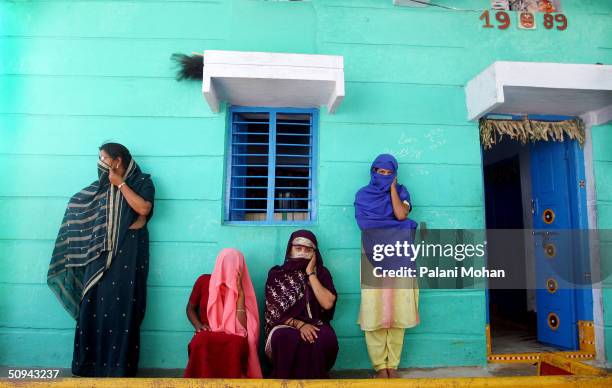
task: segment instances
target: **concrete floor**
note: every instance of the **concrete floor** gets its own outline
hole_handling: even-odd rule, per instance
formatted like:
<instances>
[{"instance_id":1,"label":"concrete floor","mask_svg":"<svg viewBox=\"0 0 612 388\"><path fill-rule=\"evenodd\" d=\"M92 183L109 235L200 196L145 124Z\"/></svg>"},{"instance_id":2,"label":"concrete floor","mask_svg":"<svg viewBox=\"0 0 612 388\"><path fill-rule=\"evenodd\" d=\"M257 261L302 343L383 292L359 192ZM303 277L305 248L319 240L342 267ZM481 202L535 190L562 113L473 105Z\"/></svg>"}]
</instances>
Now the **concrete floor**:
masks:
<instances>
[{"instance_id":1,"label":"concrete floor","mask_svg":"<svg viewBox=\"0 0 612 388\"><path fill-rule=\"evenodd\" d=\"M511 331L503 331L491 335L492 350L493 354L512 353L526 353L549 352L555 352L562 351L563 349L552 347L538 342L536 337L524 333Z\"/></svg>"},{"instance_id":2,"label":"concrete floor","mask_svg":"<svg viewBox=\"0 0 612 388\"><path fill-rule=\"evenodd\" d=\"M507 323L501 323L491 327L491 342L493 354L514 353L556 352L563 350L537 342L537 335L534 327L530 330L526 327L515 326Z\"/></svg>"},{"instance_id":3,"label":"concrete floor","mask_svg":"<svg viewBox=\"0 0 612 388\"><path fill-rule=\"evenodd\" d=\"M475 366L471 367L451 367L429 368L415 368L399 369L401 378L434 378L457 377L484 377L507 376L535 376L537 373L537 364L489 364L484 367ZM343 378L371 378L373 375L373 371L365 370L353 370L349 371L338 371L332 372L332 378L342 379Z\"/></svg>"}]
</instances>

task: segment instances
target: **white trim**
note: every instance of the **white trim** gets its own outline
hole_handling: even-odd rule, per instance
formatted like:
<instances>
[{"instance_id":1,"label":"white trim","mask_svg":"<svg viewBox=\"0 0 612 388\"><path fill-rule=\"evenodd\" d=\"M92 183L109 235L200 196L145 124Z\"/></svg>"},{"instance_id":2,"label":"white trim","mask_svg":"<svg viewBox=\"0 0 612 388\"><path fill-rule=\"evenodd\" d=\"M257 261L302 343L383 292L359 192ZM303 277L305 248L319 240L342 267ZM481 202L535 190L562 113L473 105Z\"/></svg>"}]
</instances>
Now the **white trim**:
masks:
<instances>
[{"instance_id":1,"label":"white trim","mask_svg":"<svg viewBox=\"0 0 612 388\"><path fill-rule=\"evenodd\" d=\"M496 61L466 84L466 101L469 121L474 121L489 113L516 114L539 114L578 116L586 117L590 125L599 125L612 120L612 65L599 65Z\"/></svg>"},{"instance_id":2,"label":"white trim","mask_svg":"<svg viewBox=\"0 0 612 388\"><path fill-rule=\"evenodd\" d=\"M587 126L594 126L604 124L612 120L612 105L606 107L596 111L589 112L582 116L583 120Z\"/></svg>"},{"instance_id":3,"label":"white trim","mask_svg":"<svg viewBox=\"0 0 612 388\"><path fill-rule=\"evenodd\" d=\"M215 90L212 86L212 78L204 77L203 80L202 91L205 98L210 108L214 112L220 112L220 102Z\"/></svg>"},{"instance_id":4,"label":"white trim","mask_svg":"<svg viewBox=\"0 0 612 388\"><path fill-rule=\"evenodd\" d=\"M278 107L313 108L327 105L328 113L334 113L342 102L345 94L344 81L344 60L342 56L305 54L211 50L205 50L204 54L202 93L212 112L219 112L221 103L226 102L232 105Z\"/></svg>"},{"instance_id":5,"label":"white trim","mask_svg":"<svg viewBox=\"0 0 612 388\"><path fill-rule=\"evenodd\" d=\"M585 130L586 134L586 139L584 147L584 161L586 185L586 195L588 222L588 229L598 229L597 220L597 209L596 192L593 160L592 137L592 128L588 125ZM595 337L596 359L603 362L605 361L605 347L603 309L603 302L601 289L599 283L592 287L594 333ZM601 269L599 245L597 234L589 234L589 250L591 279L600 279L600 273Z\"/></svg>"},{"instance_id":6,"label":"white trim","mask_svg":"<svg viewBox=\"0 0 612 388\"><path fill-rule=\"evenodd\" d=\"M496 68L496 62L467 83L466 87L466 100L468 112L468 118L470 121L475 120L494 110L504 102L504 97L503 90L498 85L496 78Z\"/></svg>"}]
</instances>

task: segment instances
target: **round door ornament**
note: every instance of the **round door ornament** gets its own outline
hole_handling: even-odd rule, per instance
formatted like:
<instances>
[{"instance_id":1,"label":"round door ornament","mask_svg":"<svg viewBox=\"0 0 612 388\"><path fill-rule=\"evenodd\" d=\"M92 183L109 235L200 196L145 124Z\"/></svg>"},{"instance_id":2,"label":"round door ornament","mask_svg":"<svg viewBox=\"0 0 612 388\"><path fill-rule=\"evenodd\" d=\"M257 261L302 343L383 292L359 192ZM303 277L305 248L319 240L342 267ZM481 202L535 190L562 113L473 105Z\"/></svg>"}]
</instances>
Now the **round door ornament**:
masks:
<instances>
[{"instance_id":1,"label":"round door ornament","mask_svg":"<svg viewBox=\"0 0 612 388\"><path fill-rule=\"evenodd\" d=\"M556 248L555 244L551 243L547 243L543 245L543 246L545 253L548 258L554 258L556 255Z\"/></svg>"},{"instance_id":2,"label":"round door ornament","mask_svg":"<svg viewBox=\"0 0 612 388\"><path fill-rule=\"evenodd\" d=\"M558 315L554 313L549 313L548 316L547 322L549 326L552 330L556 330L559 328L560 322Z\"/></svg>"},{"instance_id":3,"label":"round door ornament","mask_svg":"<svg viewBox=\"0 0 612 388\"><path fill-rule=\"evenodd\" d=\"M549 278L546 283L547 289L549 293L553 294L557 291L558 287L558 284L556 280L552 278Z\"/></svg>"},{"instance_id":4,"label":"round door ornament","mask_svg":"<svg viewBox=\"0 0 612 388\"><path fill-rule=\"evenodd\" d=\"M545 209L542 215L543 221L547 224L551 224L553 223L555 218L555 214L553 210L551 209Z\"/></svg>"}]
</instances>

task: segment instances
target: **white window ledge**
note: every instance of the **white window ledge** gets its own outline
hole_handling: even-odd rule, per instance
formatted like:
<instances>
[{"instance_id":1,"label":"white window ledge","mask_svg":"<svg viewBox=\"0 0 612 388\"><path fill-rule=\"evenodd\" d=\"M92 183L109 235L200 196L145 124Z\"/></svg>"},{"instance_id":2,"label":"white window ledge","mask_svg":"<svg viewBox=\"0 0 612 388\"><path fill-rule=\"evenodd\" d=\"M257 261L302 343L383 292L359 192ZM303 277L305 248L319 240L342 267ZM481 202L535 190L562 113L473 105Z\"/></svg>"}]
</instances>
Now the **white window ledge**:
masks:
<instances>
[{"instance_id":1,"label":"white window ledge","mask_svg":"<svg viewBox=\"0 0 612 388\"><path fill-rule=\"evenodd\" d=\"M204 55L203 83L202 88L203 94L212 111L218 112L220 103L224 101L232 105L278 107L316 108L326 105L328 112L333 113L337 110L345 95L344 82L343 57L330 55L290 54L283 53L206 50Z\"/></svg>"},{"instance_id":2,"label":"white window ledge","mask_svg":"<svg viewBox=\"0 0 612 388\"><path fill-rule=\"evenodd\" d=\"M469 82L466 87L466 99L469 121L477 120L488 113L507 114L532 114L578 116L582 117L587 125L600 125L612 120L612 66L604 65L516 62L495 62Z\"/></svg>"}]
</instances>

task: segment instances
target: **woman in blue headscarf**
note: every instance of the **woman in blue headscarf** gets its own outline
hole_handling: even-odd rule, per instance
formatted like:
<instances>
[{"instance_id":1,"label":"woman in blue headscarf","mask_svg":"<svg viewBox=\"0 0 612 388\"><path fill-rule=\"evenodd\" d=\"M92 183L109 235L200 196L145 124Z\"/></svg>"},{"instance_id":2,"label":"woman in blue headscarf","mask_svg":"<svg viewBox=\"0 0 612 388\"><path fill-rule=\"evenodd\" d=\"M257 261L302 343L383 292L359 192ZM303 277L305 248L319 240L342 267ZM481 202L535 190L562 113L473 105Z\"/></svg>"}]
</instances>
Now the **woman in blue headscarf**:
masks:
<instances>
[{"instance_id":1,"label":"woman in blue headscarf","mask_svg":"<svg viewBox=\"0 0 612 388\"><path fill-rule=\"evenodd\" d=\"M397 183L397 175L398 163L392 155L386 154L380 154L373 163L370 172L371 178L369 184L363 187L357 192L355 200L355 217L361 230L393 228L406 229L416 229L417 223L407 217L411 209L410 195L406 187Z\"/></svg>"},{"instance_id":2,"label":"woman in blue headscarf","mask_svg":"<svg viewBox=\"0 0 612 388\"><path fill-rule=\"evenodd\" d=\"M371 361L378 378L396 378L401 356L405 329L416 326L419 322L418 307L418 299L419 291L415 283L414 287L400 288L362 288L360 312L358 322L365 333L366 344ZM370 183L359 190L355 198L355 215L357 223L362 231L391 229L413 231L417 226L416 222L408 218L411 209L410 195L406 187L397 182L398 163L392 155L382 154L375 159L370 170Z\"/></svg>"}]
</instances>

